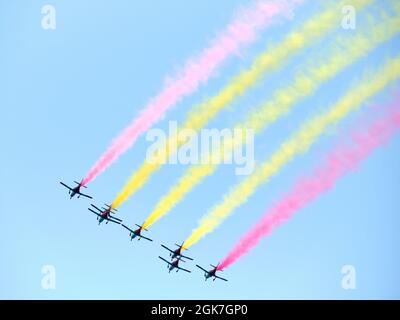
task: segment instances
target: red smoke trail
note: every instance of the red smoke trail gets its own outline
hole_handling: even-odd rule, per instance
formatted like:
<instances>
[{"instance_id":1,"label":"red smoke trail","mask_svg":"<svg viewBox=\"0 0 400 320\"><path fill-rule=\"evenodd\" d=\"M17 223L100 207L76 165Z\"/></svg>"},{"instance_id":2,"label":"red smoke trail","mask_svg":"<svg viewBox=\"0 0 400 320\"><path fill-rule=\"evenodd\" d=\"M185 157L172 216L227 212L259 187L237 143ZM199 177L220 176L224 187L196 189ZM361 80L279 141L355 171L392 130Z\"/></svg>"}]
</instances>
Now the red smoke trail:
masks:
<instances>
[{"instance_id":1,"label":"red smoke trail","mask_svg":"<svg viewBox=\"0 0 400 320\"><path fill-rule=\"evenodd\" d=\"M112 143L110 147L105 151L91 169L83 180L83 185L88 184L108 167L122 154L133 145L139 136L147 130L155 123L163 118L164 114L181 100L185 96L194 92L201 84L206 83L220 65L232 55L238 52L239 48L254 41L258 32L272 22L272 18L280 14L290 16L294 7L305 0L290 0L288 1L258 1L249 8L240 12L232 23L228 25L224 31L217 37L210 47L206 48L196 57L188 61L183 69L174 79L170 79L158 96L154 97L142 111Z\"/></svg>"},{"instance_id":2,"label":"red smoke trail","mask_svg":"<svg viewBox=\"0 0 400 320\"><path fill-rule=\"evenodd\" d=\"M323 193L331 189L339 178L354 169L368 156L377 148L386 143L392 135L400 129L400 99L396 99L394 103L389 108L385 116L375 121L364 130L353 133L351 137L351 145L347 145L343 144L332 151L328 154L323 165L315 169L311 175L305 178L299 179L289 193L284 196L275 206L267 210L259 222L243 236L235 246L224 259L219 266L219 270L225 269L235 262L257 245L262 238L271 234L274 229L292 217L296 212L304 207Z\"/></svg>"}]
</instances>

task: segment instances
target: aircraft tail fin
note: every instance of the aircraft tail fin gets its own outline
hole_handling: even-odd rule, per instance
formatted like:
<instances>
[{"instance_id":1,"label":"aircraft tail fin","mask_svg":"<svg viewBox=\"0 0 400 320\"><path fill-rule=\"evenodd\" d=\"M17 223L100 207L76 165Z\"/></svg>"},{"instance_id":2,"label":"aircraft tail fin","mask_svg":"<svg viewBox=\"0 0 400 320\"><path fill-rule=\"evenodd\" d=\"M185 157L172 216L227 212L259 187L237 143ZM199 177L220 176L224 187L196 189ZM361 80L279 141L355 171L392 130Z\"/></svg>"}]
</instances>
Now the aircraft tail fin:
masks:
<instances>
[{"instance_id":1,"label":"aircraft tail fin","mask_svg":"<svg viewBox=\"0 0 400 320\"><path fill-rule=\"evenodd\" d=\"M148 231L148 229L144 228L143 225L141 225L135 224L135 225L143 230Z\"/></svg>"}]
</instances>

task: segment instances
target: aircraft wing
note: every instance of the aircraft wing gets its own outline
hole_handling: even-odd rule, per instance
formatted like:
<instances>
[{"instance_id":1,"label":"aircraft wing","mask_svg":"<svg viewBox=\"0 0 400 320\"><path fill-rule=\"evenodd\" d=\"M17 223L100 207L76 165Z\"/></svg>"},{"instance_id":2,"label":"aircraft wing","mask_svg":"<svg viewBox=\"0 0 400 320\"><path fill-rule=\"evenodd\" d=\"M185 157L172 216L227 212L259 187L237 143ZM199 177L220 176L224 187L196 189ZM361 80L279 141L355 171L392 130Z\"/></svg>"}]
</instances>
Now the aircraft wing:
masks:
<instances>
[{"instance_id":1,"label":"aircraft wing","mask_svg":"<svg viewBox=\"0 0 400 320\"><path fill-rule=\"evenodd\" d=\"M163 258L163 257L160 256L158 257L169 265L172 265L170 262Z\"/></svg>"},{"instance_id":2,"label":"aircraft wing","mask_svg":"<svg viewBox=\"0 0 400 320\"><path fill-rule=\"evenodd\" d=\"M62 182L60 182L60 184L67 188L71 191L73 190L73 189L64 183Z\"/></svg>"},{"instance_id":3,"label":"aircraft wing","mask_svg":"<svg viewBox=\"0 0 400 320\"><path fill-rule=\"evenodd\" d=\"M109 218L105 219L116 224L121 224L121 222L119 221L114 221L113 219Z\"/></svg>"},{"instance_id":4,"label":"aircraft wing","mask_svg":"<svg viewBox=\"0 0 400 320\"><path fill-rule=\"evenodd\" d=\"M186 272L191 273L191 271L180 267L178 266L177 268L181 270Z\"/></svg>"},{"instance_id":5,"label":"aircraft wing","mask_svg":"<svg viewBox=\"0 0 400 320\"><path fill-rule=\"evenodd\" d=\"M228 281L228 280L218 276L213 276L216 278L224 281Z\"/></svg>"},{"instance_id":6,"label":"aircraft wing","mask_svg":"<svg viewBox=\"0 0 400 320\"><path fill-rule=\"evenodd\" d=\"M153 240L144 236L140 235L139 236L139 237L145 239L149 241L153 241Z\"/></svg>"},{"instance_id":7,"label":"aircraft wing","mask_svg":"<svg viewBox=\"0 0 400 320\"><path fill-rule=\"evenodd\" d=\"M110 219L113 219L117 221L122 222L122 219L117 218L112 216L109 216Z\"/></svg>"},{"instance_id":8,"label":"aircraft wing","mask_svg":"<svg viewBox=\"0 0 400 320\"><path fill-rule=\"evenodd\" d=\"M181 255L181 257L189 260L193 261L193 258L187 257L188 256Z\"/></svg>"},{"instance_id":9,"label":"aircraft wing","mask_svg":"<svg viewBox=\"0 0 400 320\"><path fill-rule=\"evenodd\" d=\"M134 232L134 231L130 229L130 228L123 224L122 225L123 227L128 230L132 233Z\"/></svg>"},{"instance_id":10,"label":"aircraft wing","mask_svg":"<svg viewBox=\"0 0 400 320\"><path fill-rule=\"evenodd\" d=\"M161 246L170 252L173 253L173 251L164 245L162 243Z\"/></svg>"},{"instance_id":11,"label":"aircraft wing","mask_svg":"<svg viewBox=\"0 0 400 320\"><path fill-rule=\"evenodd\" d=\"M90 199L92 199L94 198L90 196L79 192L80 195Z\"/></svg>"},{"instance_id":12,"label":"aircraft wing","mask_svg":"<svg viewBox=\"0 0 400 320\"><path fill-rule=\"evenodd\" d=\"M87 209L96 215L101 218L103 218L101 215L90 208Z\"/></svg>"},{"instance_id":13,"label":"aircraft wing","mask_svg":"<svg viewBox=\"0 0 400 320\"><path fill-rule=\"evenodd\" d=\"M102 210L93 204L91 204L91 206L100 212L103 212L103 210Z\"/></svg>"},{"instance_id":14,"label":"aircraft wing","mask_svg":"<svg viewBox=\"0 0 400 320\"><path fill-rule=\"evenodd\" d=\"M93 209L89 208L88 209L88 210L95 214L99 216L101 216L99 213L94 211Z\"/></svg>"},{"instance_id":15,"label":"aircraft wing","mask_svg":"<svg viewBox=\"0 0 400 320\"><path fill-rule=\"evenodd\" d=\"M196 264L197 267L203 271L207 273L208 273L208 270L206 270L200 266Z\"/></svg>"}]
</instances>

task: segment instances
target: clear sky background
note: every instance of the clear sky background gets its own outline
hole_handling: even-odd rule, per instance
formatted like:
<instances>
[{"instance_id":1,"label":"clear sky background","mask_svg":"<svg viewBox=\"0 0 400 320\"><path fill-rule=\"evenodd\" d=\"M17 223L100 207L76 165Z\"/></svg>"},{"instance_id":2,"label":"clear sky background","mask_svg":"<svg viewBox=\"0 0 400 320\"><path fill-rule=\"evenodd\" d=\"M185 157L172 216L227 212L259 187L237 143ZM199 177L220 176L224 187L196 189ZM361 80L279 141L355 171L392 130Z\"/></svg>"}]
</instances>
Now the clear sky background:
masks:
<instances>
[{"instance_id":1,"label":"clear sky background","mask_svg":"<svg viewBox=\"0 0 400 320\"><path fill-rule=\"evenodd\" d=\"M248 255L222 274L230 281L205 282L202 273L190 262L185 265L192 273L168 273L159 256L169 257L159 244L172 245L183 241L208 209L217 203L230 186L243 179L234 175L234 166L222 166L214 176L208 178L192 192L166 217L155 224L147 234L154 242L130 242L127 232L117 225L97 225L95 218L87 209L90 203L87 199L69 199L66 190L59 183L80 180L109 143L152 97L159 92L167 76L175 73L185 60L205 47L245 1L188 1L180 0L158 1L94 1L0 1L0 105L1 109L0 206L0 298L48 299L321 299L400 298L400 255L398 251L400 219L400 136L373 154L357 171L341 180L334 189L300 212ZM246 230L289 188L296 177L309 171L339 135L350 128L369 108L350 116L316 144L303 156L297 157L214 232L187 251L203 267L218 263ZM364 71L379 66L385 59L400 53L400 37L397 36L354 64L322 87L317 93L298 104L293 112L256 138L256 160L266 159L305 119L335 102ZM249 66L253 58L270 44L274 44L318 10L317 2L311 1L297 10L292 21L283 20L259 35L259 40L228 61L208 84L176 106L156 127L166 129L170 120L181 121L194 104L216 93L236 73ZM333 34L295 56L278 71L267 76L209 124L208 128L226 128L242 118L250 108L269 98L276 89L290 82L293 74L306 61L323 50L333 39ZM128 224L142 223L158 200L185 170L183 165L168 165L154 175L149 183L120 208L119 215ZM94 197L94 203L111 202L128 177L142 163L148 143L142 136L136 145L85 190ZM41 26L41 7L48 3L56 6L57 30L44 30ZM53 265L56 269L56 290L44 290L41 286L43 265ZM353 265L356 270L356 290L344 290L341 285L343 265ZM388 88L365 105L386 101L392 88ZM389 7L390 1L377 1L368 11ZM366 13L360 12L357 17L361 26ZM337 33L349 33L338 26Z\"/></svg>"}]
</instances>

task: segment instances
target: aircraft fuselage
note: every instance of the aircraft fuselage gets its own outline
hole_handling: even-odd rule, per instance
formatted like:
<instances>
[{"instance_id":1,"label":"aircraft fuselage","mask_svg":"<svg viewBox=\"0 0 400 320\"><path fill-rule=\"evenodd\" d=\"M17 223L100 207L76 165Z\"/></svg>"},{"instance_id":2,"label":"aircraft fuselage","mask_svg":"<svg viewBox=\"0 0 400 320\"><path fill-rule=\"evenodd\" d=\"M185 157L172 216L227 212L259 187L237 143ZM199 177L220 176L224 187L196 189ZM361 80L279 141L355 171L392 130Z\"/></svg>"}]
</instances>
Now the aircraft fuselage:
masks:
<instances>
[{"instance_id":1,"label":"aircraft fuselage","mask_svg":"<svg viewBox=\"0 0 400 320\"><path fill-rule=\"evenodd\" d=\"M71 192L70 193L70 197L71 199L76 195L78 194L79 195L80 192L80 186L76 186L78 187L73 188ZM78 195L78 198L80 197Z\"/></svg>"},{"instance_id":2,"label":"aircraft fuselage","mask_svg":"<svg viewBox=\"0 0 400 320\"><path fill-rule=\"evenodd\" d=\"M216 269L212 269L214 270L211 270L206 273L205 274L205 280L209 279L210 278L214 277L214 279L215 281Z\"/></svg>"},{"instance_id":3,"label":"aircraft fuselage","mask_svg":"<svg viewBox=\"0 0 400 320\"><path fill-rule=\"evenodd\" d=\"M177 261L173 261L170 265L168 265L169 272L173 271L174 269L178 267L179 261L180 260L175 260ZM179 270L180 269L177 269L177 273Z\"/></svg>"},{"instance_id":4,"label":"aircraft fuselage","mask_svg":"<svg viewBox=\"0 0 400 320\"><path fill-rule=\"evenodd\" d=\"M106 210L106 211L102 213L100 217L98 217L99 225L104 221L107 220L107 224L108 222L108 218L110 214L110 210Z\"/></svg>"},{"instance_id":5,"label":"aircraft fuselage","mask_svg":"<svg viewBox=\"0 0 400 320\"><path fill-rule=\"evenodd\" d=\"M131 232L131 241L137 237L140 237L141 235L141 229L139 229L135 230L132 234Z\"/></svg>"},{"instance_id":6,"label":"aircraft fuselage","mask_svg":"<svg viewBox=\"0 0 400 320\"><path fill-rule=\"evenodd\" d=\"M177 258L180 256L181 256L181 250L180 248L176 250L172 253L172 259Z\"/></svg>"}]
</instances>

